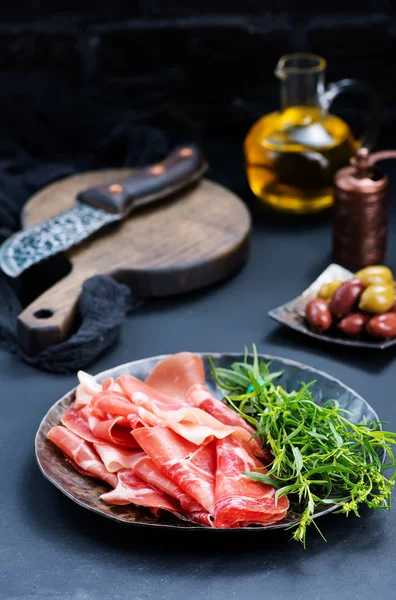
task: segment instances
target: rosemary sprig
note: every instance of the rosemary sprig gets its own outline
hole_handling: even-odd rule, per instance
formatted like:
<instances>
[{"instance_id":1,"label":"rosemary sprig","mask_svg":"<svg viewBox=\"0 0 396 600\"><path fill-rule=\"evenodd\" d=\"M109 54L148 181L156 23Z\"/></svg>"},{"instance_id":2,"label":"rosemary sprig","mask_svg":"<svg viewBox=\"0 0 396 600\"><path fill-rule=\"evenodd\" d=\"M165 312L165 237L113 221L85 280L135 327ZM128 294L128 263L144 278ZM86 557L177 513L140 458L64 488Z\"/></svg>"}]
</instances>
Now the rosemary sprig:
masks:
<instances>
[{"instance_id":1,"label":"rosemary sprig","mask_svg":"<svg viewBox=\"0 0 396 600\"><path fill-rule=\"evenodd\" d=\"M276 498L286 495L300 504L301 516L299 523L293 526L293 539L306 543L307 527L313 523L312 517L319 505L339 504L339 511L347 516L352 512L359 517L358 508L364 503L371 508L390 508L391 492L396 474L396 470L388 480L383 473L386 468L395 467L391 446L396 443L396 433L382 430L382 423L378 422L355 424L348 419L349 413L341 408L337 400L328 400L322 405L315 403L311 390L315 382L301 385L298 391L287 391L273 381L283 373L269 371L270 364L260 361L254 346L253 361L249 364L247 351L243 362L235 362L230 369L216 368L212 361L212 371L216 382L224 393L224 401L256 429L256 433L275 457L268 467L268 473L250 472L244 474L251 479L274 485L277 489ZM385 455L390 460L383 465Z\"/></svg>"}]
</instances>

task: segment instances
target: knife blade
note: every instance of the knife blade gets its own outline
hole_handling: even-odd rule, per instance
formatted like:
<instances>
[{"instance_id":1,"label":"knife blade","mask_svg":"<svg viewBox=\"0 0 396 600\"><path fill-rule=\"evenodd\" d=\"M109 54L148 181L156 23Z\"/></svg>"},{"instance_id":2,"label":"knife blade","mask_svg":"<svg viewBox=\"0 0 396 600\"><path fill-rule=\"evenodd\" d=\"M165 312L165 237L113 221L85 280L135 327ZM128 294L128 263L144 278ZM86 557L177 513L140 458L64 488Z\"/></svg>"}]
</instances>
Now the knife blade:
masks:
<instances>
[{"instance_id":1,"label":"knife blade","mask_svg":"<svg viewBox=\"0 0 396 600\"><path fill-rule=\"evenodd\" d=\"M109 185L91 188L78 193L74 207L34 226L15 233L0 246L0 269L14 279L33 265L49 257L64 251L81 242L103 227L126 218L133 211L143 206L174 194L200 178L207 169L207 163L199 148L193 145L176 148L166 159L159 163L138 169L129 177L119 182L115 182Z\"/></svg>"}]
</instances>

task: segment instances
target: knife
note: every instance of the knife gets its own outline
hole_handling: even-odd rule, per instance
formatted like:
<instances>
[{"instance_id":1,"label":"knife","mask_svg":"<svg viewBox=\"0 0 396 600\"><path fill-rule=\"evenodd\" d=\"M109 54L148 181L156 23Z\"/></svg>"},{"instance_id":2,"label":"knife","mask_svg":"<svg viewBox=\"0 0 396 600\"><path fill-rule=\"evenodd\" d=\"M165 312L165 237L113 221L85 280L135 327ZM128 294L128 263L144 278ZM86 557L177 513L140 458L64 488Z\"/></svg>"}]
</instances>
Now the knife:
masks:
<instances>
[{"instance_id":1,"label":"knife","mask_svg":"<svg viewBox=\"0 0 396 600\"><path fill-rule=\"evenodd\" d=\"M134 170L134 174L123 180L109 185L90 188L79 193L74 207L34 226L13 234L0 247L0 268L8 275L15 278L31 266L47 258L63 251L81 242L105 226L123 219L136 209L175 193L201 178L207 167L207 163L199 148L193 145L178 147L162 162Z\"/></svg>"}]
</instances>

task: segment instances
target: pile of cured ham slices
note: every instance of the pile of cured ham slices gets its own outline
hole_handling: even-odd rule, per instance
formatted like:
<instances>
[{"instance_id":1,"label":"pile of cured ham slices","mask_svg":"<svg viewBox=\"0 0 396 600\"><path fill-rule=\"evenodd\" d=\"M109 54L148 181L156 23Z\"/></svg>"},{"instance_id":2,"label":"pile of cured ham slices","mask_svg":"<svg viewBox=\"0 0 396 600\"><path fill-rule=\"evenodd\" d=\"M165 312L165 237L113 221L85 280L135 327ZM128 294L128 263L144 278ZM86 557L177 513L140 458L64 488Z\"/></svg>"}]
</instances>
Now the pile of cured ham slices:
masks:
<instances>
[{"instance_id":1,"label":"pile of cured ham slices","mask_svg":"<svg viewBox=\"0 0 396 600\"><path fill-rule=\"evenodd\" d=\"M284 518L289 506L286 495L275 501L275 487L246 478L242 472L258 470L266 473L265 465L270 458L256 438L251 438L255 431L239 415L211 394L205 385L204 367L201 358L183 351L159 362L144 382L130 375L122 375L115 380L108 378L100 385L90 376L80 371L75 401L61 419L62 424L54 427L48 433L48 438L61 449L70 463L82 474L104 480L112 489L100 496L103 502L116 505L131 504L149 509L158 517L161 510L172 513L181 519L216 528L233 528L251 525L270 525Z\"/></svg>"}]
</instances>

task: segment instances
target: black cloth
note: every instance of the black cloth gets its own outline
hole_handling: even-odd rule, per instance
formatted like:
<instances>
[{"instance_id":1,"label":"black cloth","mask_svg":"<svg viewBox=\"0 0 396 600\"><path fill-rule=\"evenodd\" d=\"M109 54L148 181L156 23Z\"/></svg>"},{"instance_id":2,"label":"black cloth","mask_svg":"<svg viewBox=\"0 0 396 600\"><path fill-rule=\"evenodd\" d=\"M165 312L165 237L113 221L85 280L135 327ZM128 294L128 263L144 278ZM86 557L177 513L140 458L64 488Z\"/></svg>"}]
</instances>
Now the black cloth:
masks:
<instances>
[{"instance_id":1,"label":"black cloth","mask_svg":"<svg viewBox=\"0 0 396 600\"><path fill-rule=\"evenodd\" d=\"M139 166L160 160L176 144L197 139L190 124L183 116L170 113L166 107L141 110L133 110L126 106L118 106L114 98L92 96L88 93L75 95L72 90L61 90L57 82L44 81L41 87L36 79L32 83L30 96L21 92L21 87L30 87L25 77L15 80L8 79L4 82L7 92L0 100L0 243L20 227L19 215L23 205L30 195L49 183L80 171L117 166ZM85 283L79 304L81 320L79 328L67 341L48 348L33 357L19 347L16 331L17 317L22 309L50 284L50 274L41 268L39 277L33 277L27 272L15 281L0 273L0 344L19 356L22 360L38 368L56 373L73 372L90 364L107 348L113 344L125 315L139 305L129 288L105 276L95 276Z\"/></svg>"},{"instance_id":2,"label":"black cloth","mask_svg":"<svg viewBox=\"0 0 396 600\"><path fill-rule=\"evenodd\" d=\"M82 322L77 332L66 341L47 348L36 355L29 355L19 346L16 331L17 316L23 310L17 294L4 275L0 280L0 343L26 362L38 368L56 373L69 373L90 364L107 348L115 341L118 333L119 327L126 314L136 306L128 286L116 283L112 278L105 276L95 276L85 282L79 304L80 314Z\"/></svg>"}]
</instances>

